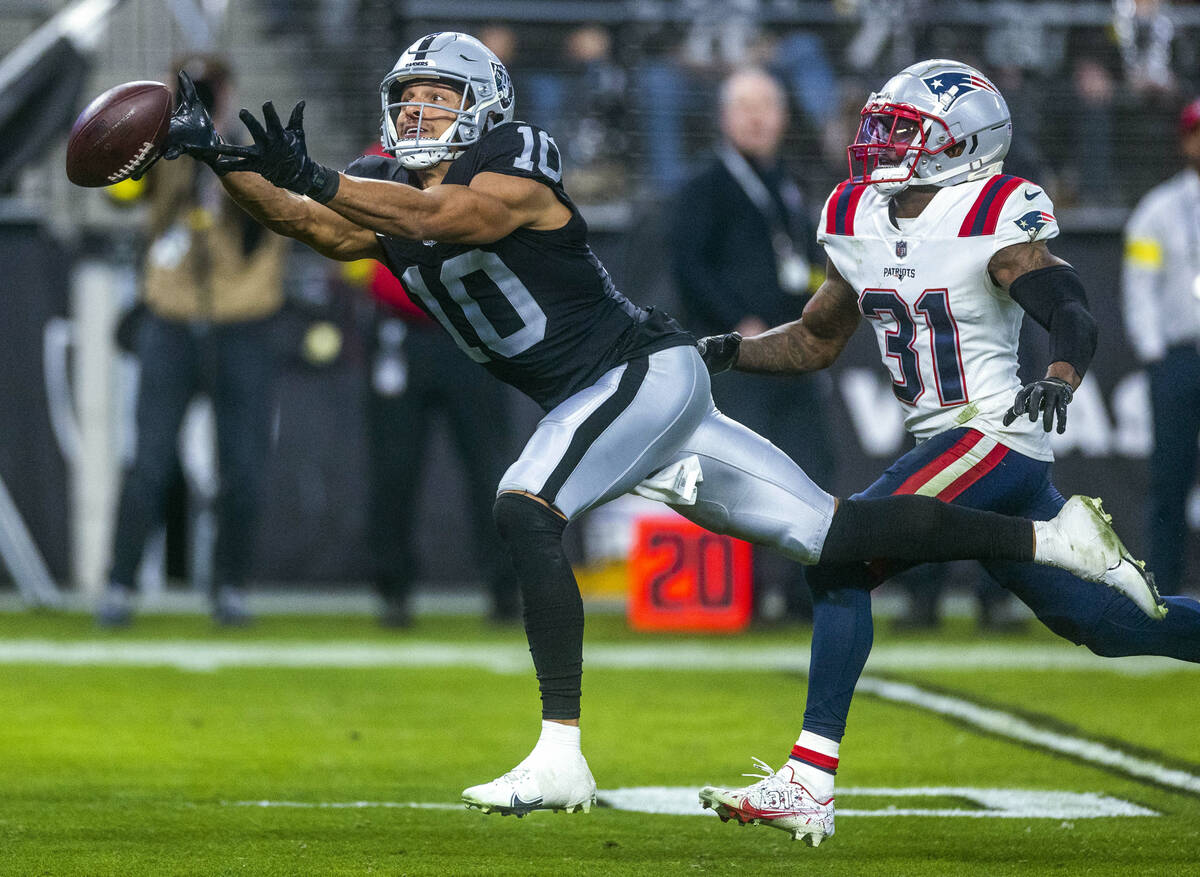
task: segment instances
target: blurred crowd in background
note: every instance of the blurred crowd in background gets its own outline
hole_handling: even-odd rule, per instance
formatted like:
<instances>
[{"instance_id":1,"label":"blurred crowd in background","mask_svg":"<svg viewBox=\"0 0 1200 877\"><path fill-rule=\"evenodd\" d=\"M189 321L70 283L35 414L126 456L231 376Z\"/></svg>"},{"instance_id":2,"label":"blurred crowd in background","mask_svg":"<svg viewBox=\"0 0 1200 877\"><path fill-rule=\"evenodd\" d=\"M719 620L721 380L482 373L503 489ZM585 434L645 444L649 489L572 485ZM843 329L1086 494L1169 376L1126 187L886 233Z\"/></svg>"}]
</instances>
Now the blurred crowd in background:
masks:
<instances>
[{"instance_id":1,"label":"blurred crowd in background","mask_svg":"<svg viewBox=\"0 0 1200 877\"><path fill-rule=\"evenodd\" d=\"M985 71L1008 97L1016 134L1007 170L1044 183L1060 207L1129 205L1164 173L1173 156L1172 125L1179 106L1200 87L1200 7L1178 0L1053 3L1004 1L953 4L931 0L835 0L813 3L782 0L684 0L631 4L616 0L562 5L549 0L477 4L470 19L442 17L454 11L441 4L330 0L285 4L266 0L264 8L271 33L302 39L319 63L309 66L306 94L337 96L346 124L367 134L378 122L366 97L393 56L414 37L435 29L470 29L501 57L517 82L519 114L553 132L565 151L572 193L583 203L637 196L655 198L670 192L686 178L691 163L715 137L713 98L719 80L739 66L765 66L784 83L792 113L785 154L817 199L846 174L845 146L853 135L865 97L895 71L922 57L956 57Z\"/></svg>"},{"instance_id":2,"label":"blurred crowd in background","mask_svg":"<svg viewBox=\"0 0 1200 877\"><path fill-rule=\"evenodd\" d=\"M1178 0L1092 0L1085 2L886 0L493 0L448 4L441 0L264 0L236 5L218 0L88 0L109 7L110 33L94 46L91 74L74 71L81 101L124 79L169 78L174 59L203 51L227 61L235 81L219 122L237 138L236 109L271 97L282 110L304 97L309 148L318 160L340 167L378 145L380 81L411 40L439 29L471 32L503 59L515 83L518 116L550 131L564 154L565 185L593 229L592 242L623 290L640 303L665 306L700 334L794 318L822 275L811 226L826 195L848 172L846 156L865 98L892 74L918 59L948 56L979 67L999 86L1013 115L1014 139L1004 171L1039 182L1071 217L1063 229L1104 233L1111 250L1133 205L1180 167L1177 127L1180 109L1200 92L1200 4ZM491 386L492 403L461 391L460 369L471 369L379 266L337 266L292 245L283 266L282 305L272 316L272 347L282 371L261 508L273 536L258 545L250 572L222 573L220 542L213 570L212 509L220 510L217 464L159 469L152 493L166 495L168 531L192 531L190 549L168 538L165 565L216 589L251 578L372 581L382 599L385 623L408 625L413 582L443 575L484 581L493 618L510 622L520 612L510 571L492 564L486 496L539 412L507 388ZM137 193L99 198L68 186L60 170L65 126L60 136L10 174L0 154L0 218L35 219L69 263L94 257L129 274L113 308L128 312L143 295L156 232ZM727 406L758 404L763 424L748 410L740 416L795 455L832 491L861 487L864 474L845 468L847 443L830 436L847 425L827 382L777 388L734 385ZM703 200L712 173L720 176L721 142L741 147L720 100L723 81L747 70L766 71L778 84L777 136L759 168L776 206L738 218ZM728 223L725 240L760 224L764 241L783 227L806 274L796 289L763 288L764 301L717 307L723 284L702 291L688 272L717 248L694 239L694 255L681 255L703 210ZM52 15L79 5L61 0L3 0L0 5L0 54L10 53ZM70 562L77 582L95 593L97 571L131 589L144 521L124 550L117 575L108 566L112 534L92 538L94 557ZM56 575L71 578L60 557L59 506L25 514L43 538ZM629 546L597 525L575 547L576 557L602 561L620 556ZM912 620L933 625L944 580L922 575ZM783 397L804 395L812 417L799 424L767 424ZM804 616L792 570L772 572L783 592L773 612ZM986 587L980 590L980 621L1006 621ZM1097 286L1101 312L1115 310L1115 290ZM737 243L731 262L711 268L738 275L740 249ZM166 443L180 428L177 409L164 431ZM773 275L771 247L763 247L764 277ZM97 501L117 506L111 486ZM130 439L119 462L133 463ZM188 503L202 512L169 513ZM891 456L865 446L858 455ZM447 483L446 464L461 473Z\"/></svg>"}]
</instances>

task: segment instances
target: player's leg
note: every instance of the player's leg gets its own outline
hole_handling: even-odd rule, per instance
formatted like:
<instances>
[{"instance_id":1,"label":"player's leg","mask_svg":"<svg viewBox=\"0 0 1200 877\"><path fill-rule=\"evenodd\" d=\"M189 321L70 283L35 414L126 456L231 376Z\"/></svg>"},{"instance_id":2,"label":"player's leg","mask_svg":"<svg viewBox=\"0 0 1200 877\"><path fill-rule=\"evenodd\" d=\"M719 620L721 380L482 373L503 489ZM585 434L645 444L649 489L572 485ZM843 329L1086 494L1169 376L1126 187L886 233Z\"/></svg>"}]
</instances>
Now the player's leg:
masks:
<instances>
[{"instance_id":1,"label":"player's leg","mask_svg":"<svg viewBox=\"0 0 1200 877\"><path fill-rule=\"evenodd\" d=\"M1140 655L1164 656L1192 662L1200 662L1200 602L1188 597L1167 596L1162 599L1169 609L1164 619L1156 620L1147 617L1134 602L1095 583L1081 579L1062 570L1032 564L990 563L988 569L997 580L1031 608L1038 619L1057 634L1102 656L1113 657ZM1065 501L1050 481L1047 470L1040 479L1030 481L1035 488L1021 511L1036 519L1047 519L1057 514Z\"/></svg>"},{"instance_id":2,"label":"player's leg","mask_svg":"<svg viewBox=\"0 0 1200 877\"><path fill-rule=\"evenodd\" d=\"M542 699L542 735L533 751L518 767L494 781L464 791L465 803L492 812L523 814L534 809L588 809L595 785L580 751L579 728L582 663L583 607L578 587L561 543L565 525L586 509L624 493L669 462L678 447L711 409L708 375L694 347L674 347L625 363L553 409L540 423L520 457L503 477L494 509L496 525L522 586L525 627Z\"/></svg>"},{"instance_id":3,"label":"player's leg","mask_svg":"<svg viewBox=\"0 0 1200 877\"><path fill-rule=\"evenodd\" d=\"M834 833L833 783L838 750L854 687L868 657L873 637L869 590L877 580L863 562L809 566L806 573L813 593L813 636L807 709L802 734L780 771L766 769L762 780L743 788L706 787L701 793L701 803L716 810L722 818L773 825L815 846ZM699 453L704 476L697 504L676 509L704 526L774 546L809 564L818 558L823 535L835 518L834 501L771 443L716 411L679 453ZM867 491L854 499L876 496L881 492Z\"/></svg>"},{"instance_id":4,"label":"player's leg","mask_svg":"<svg viewBox=\"0 0 1200 877\"><path fill-rule=\"evenodd\" d=\"M697 505L677 509L706 527L779 548L811 562L818 554L823 564L810 579L814 586L814 660L809 672L813 692L804 730L785 768L744 789L705 789L701 800L725 816L762 821L816 843L832 832L832 774L836 770L838 746L853 690L870 649L872 632L868 594L872 579L859 561L888 557L910 562L977 558L1034 560L1034 524L1029 520L948 505L939 499L907 493L910 479L939 473L933 482L963 487L996 463L994 455L957 446L962 432L933 439L900 460L863 496L840 503L835 514L827 513L832 499L813 484L784 455L760 437L719 415L710 418L679 452L698 454L705 475ZM1056 539L1066 542L1069 556L1072 539L1041 525L1041 563ZM781 794L793 809L784 815L757 802L779 800Z\"/></svg>"},{"instance_id":5,"label":"player's leg","mask_svg":"<svg viewBox=\"0 0 1200 877\"><path fill-rule=\"evenodd\" d=\"M1148 615L1159 614L1158 596L1124 549L1103 512L1079 496L1067 504L1061 514L1051 521L1037 521L951 505L927 495L916 495L901 488L892 495L838 501L815 485L795 463L767 440L714 410L680 448L677 457L697 456L704 474L697 503L676 510L708 529L772 547L801 562L841 564L882 559L915 563L966 559L1030 561L1062 567L1091 580L1100 581L1135 598ZM922 449L943 437L922 444Z\"/></svg>"},{"instance_id":6,"label":"player's leg","mask_svg":"<svg viewBox=\"0 0 1200 877\"><path fill-rule=\"evenodd\" d=\"M141 366L136 409L137 440L133 465L126 475L119 500L108 587L96 612L99 624L111 626L127 623L131 617L136 574L149 532L161 522L168 486L176 467L178 432L189 402L197 389L198 363L195 340L186 325L165 321L149 312L143 318L137 332L137 351Z\"/></svg>"}]
</instances>

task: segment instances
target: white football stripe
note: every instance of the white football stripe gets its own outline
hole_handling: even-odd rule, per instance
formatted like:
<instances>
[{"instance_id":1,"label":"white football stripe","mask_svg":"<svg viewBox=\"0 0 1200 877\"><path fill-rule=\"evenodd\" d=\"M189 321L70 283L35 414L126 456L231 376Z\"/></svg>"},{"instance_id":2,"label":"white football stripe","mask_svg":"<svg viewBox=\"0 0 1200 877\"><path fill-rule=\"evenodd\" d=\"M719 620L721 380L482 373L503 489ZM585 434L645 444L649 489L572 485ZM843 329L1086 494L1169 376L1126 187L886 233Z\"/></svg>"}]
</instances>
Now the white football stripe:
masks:
<instances>
[{"instance_id":1,"label":"white football stripe","mask_svg":"<svg viewBox=\"0 0 1200 877\"><path fill-rule=\"evenodd\" d=\"M951 717L983 730L1119 771L1130 776L1194 793L1200 793L1200 776L1132 755L1107 744L1041 728L1016 715L996 709L981 706L970 701L925 690L910 684L865 677L859 680L856 691L869 693L889 701L908 704L945 716Z\"/></svg>"},{"instance_id":2,"label":"white football stripe","mask_svg":"<svg viewBox=\"0 0 1200 877\"><path fill-rule=\"evenodd\" d=\"M410 640L402 643L310 642L133 641L111 640L62 641L31 639L0 640L0 664L79 666L164 666L197 671L213 671L228 667L306 667L355 668L404 667L476 667L500 673L528 673L533 667L525 644L476 644ZM866 668L879 671L933 670L1072 670L1137 676L1200 671L1200 666L1160 657L1103 658L1067 645L1023 646L1019 650L1006 645L884 645L874 647ZM791 647L700 641L651 644L595 644L584 647L588 669L655 669L715 672L807 672L810 652L806 641Z\"/></svg>"},{"instance_id":3,"label":"white football stripe","mask_svg":"<svg viewBox=\"0 0 1200 877\"><path fill-rule=\"evenodd\" d=\"M1159 815L1156 811L1113 797L1091 793L1036 790L939 787L933 788L848 788L837 791L840 799L864 796L895 798L912 797L959 797L976 803L980 809L956 808L898 808L890 806L878 809L837 808L837 817L886 817L909 816L933 817L1083 819L1106 817L1142 817ZM700 807L697 787L638 787L596 791L599 805L625 811L671 815L716 815ZM362 809L371 808L453 810L465 810L463 803L401 802L381 801L315 802L253 800L249 801L221 802L229 806L266 808L329 809Z\"/></svg>"}]
</instances>

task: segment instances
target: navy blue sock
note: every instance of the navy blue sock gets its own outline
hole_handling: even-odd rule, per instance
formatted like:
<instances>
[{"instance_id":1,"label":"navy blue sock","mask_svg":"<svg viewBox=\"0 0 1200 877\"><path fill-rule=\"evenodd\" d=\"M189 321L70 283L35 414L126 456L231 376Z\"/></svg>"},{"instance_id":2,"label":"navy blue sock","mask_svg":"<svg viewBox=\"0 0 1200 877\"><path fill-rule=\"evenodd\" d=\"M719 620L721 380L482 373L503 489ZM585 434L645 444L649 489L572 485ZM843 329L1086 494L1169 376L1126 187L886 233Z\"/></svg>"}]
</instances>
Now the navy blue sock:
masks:
<instances>
[{"instance_id":1,"label":"navy blue sock","mask_svg":"<svg viewBox=\"0 0 1200 877\"><path fill-rule=\"evenodd\" d=\"M821 564L807 569L807 578L813 593L813 632L807 698L803 729L838 742L843 736L854 690L870 652L873 641L873 622L871 613L870 580L863 564L830 565Z\"/></svg>"}]
</instances>

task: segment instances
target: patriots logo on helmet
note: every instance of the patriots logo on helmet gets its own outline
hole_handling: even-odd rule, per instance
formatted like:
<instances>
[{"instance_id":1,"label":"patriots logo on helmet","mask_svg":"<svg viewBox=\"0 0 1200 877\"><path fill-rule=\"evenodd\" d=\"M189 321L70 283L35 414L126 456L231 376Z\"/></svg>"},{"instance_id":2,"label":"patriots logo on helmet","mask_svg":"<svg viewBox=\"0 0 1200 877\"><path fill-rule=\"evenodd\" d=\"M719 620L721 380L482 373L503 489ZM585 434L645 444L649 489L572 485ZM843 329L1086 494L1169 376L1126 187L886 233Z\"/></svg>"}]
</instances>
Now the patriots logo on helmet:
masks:
<instances>
[{"instance_id":1,"label":"patriots logo on helmet","mask_svg":"<svg viewBox=\"0 0 1200 877\"><path fill-rule=\"evenodd\" d=\"M1014 221L1022 230L1029 234L1031 240L1036 238L1041 229L1047 224L1055 221L1055 217L1051 214L1040 210L1033 210L1023 215L1018 219Z\"/></svg>"},{"instance_id":2,"label":"patriots logo on helmet","mask_svg":"<svg viewBox=\"0 0 1200 877\"><path fill-rule=\"evenodd\" d=\"M944 109L948 109L955 101L973 91L982 90L997 94L996 88L983 77L963 71L952 71L921 79L927 88L939 99Z\"/></svg>"}]
</instances>

